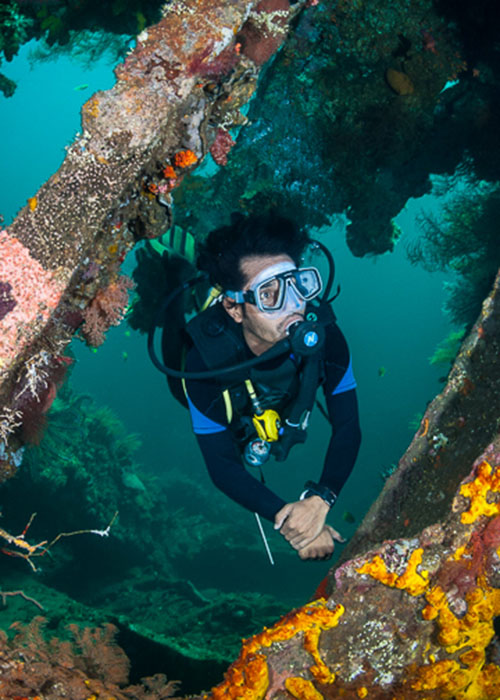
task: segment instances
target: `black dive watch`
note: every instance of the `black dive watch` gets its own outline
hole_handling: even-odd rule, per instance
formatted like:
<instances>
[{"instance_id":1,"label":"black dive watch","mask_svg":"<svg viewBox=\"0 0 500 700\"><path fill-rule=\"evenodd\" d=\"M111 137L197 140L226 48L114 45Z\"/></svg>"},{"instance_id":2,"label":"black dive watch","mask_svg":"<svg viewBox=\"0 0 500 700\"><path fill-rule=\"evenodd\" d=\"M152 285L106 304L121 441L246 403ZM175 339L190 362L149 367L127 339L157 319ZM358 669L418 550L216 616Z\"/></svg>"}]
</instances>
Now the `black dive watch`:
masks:
<instances>
[{"instance_id":1,"label":"black dive watch","mask_svg":"<svg viewBox=\"0 0 500 700\"><path fill-rule=\"evenodd\" d=\"M304 490L300 496L300 500L303 500L315 495L319 496L321 498L326 502L329 507L332 507L335 503L337 499L337 495L330 489L326 486L316 483L312 481L307 481L304 486Z\"/></svg>"}]
</instances>

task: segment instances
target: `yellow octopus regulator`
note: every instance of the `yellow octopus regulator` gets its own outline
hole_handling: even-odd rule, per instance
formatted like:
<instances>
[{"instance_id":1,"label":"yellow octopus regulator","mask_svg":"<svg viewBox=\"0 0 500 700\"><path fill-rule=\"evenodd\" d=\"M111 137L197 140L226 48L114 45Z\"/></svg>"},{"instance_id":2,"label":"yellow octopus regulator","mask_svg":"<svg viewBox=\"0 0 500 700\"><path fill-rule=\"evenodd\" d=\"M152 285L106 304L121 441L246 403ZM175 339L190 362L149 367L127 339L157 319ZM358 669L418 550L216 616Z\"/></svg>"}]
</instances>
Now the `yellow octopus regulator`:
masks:
<instances>
[{"instance_id":1,"label":"yellow octopus regulator","mask_svg":"<svg viewBox=\"0 0 500 700\"><path fill-rule=\"evenodd\" d=\"M275 643L289 640L300 633L304 633L304 647L313 657L314 663L309 669L314 678L320 683L332 683L336 678L321 658L318 647L321 631L335 627L344 612L343 605L338 605L332 610L326 606L326 600L322 598L302 607L286 616L271 628L266 628L260 633L244 641L239 657L236 662L231 665L226 674L224 682L212 689L211 695L204 695L204 700L263 700L269 685L268 669L266 657L261 651ZM304 681L306 685L301 684L302 679L292 678L286 680L296 693L304 691L309 695L294 695L309 700L319 700L323 698L310 681Z\"/></svg>"}]
</instances>

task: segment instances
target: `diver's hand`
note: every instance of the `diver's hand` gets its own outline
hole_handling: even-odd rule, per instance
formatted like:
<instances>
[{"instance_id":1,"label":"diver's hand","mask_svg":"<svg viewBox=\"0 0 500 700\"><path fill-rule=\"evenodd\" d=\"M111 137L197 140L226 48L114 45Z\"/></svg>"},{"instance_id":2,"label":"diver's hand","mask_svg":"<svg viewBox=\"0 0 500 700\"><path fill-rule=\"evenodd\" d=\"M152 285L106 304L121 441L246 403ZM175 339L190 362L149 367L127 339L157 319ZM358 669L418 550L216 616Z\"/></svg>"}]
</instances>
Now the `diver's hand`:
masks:
<instances>
[{"instance_id":1,"label":"diver's hand","mask_svg":"<svg viewBox=\"0 0 500 700\"><path fill-rule=\"evenodd\" d=\"M331 558L334 550L334 541L345 542L345 539L336 530L327 524L318 537L305 547L299 550L298 555L303 560L313 559L314 560L327 560Z\"/></svg>"},{"instance_id":2,"label":"diver's hand","mask_svg":"<svg viewBox=\"0 0 500 700\"><path fill-rule=\"evenodd\" d=\"M322 531L325 525L325 520L329 510L328 504L319 496L314 495L306 499L287 504L276 514L274 528L279 529L281 533L294 549L299 550L305 547L318 537Z\"/></svg>"}]
</instances>

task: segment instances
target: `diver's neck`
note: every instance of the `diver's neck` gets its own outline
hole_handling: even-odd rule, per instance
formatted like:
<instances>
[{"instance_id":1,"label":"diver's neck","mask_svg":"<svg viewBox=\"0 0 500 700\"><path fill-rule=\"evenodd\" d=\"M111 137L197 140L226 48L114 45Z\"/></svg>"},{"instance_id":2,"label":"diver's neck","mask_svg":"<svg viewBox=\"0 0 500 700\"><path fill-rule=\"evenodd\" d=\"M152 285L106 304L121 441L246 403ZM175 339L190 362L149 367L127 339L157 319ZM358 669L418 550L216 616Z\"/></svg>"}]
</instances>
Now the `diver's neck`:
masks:
<instances>
[{"instance_id":1,"label":"diver's neck","mask_svg":"<svg viewBox=\"0 0 500 700\"><path fill-rule=\"evenodd\" d=\"M256 356L260 356L272 347L273 347L275 343L265 340L256 335L252 332L247 329L248 328L243 328L243 333L244 339L248 347L252 353Z\"/></svg>"}]
</instances>

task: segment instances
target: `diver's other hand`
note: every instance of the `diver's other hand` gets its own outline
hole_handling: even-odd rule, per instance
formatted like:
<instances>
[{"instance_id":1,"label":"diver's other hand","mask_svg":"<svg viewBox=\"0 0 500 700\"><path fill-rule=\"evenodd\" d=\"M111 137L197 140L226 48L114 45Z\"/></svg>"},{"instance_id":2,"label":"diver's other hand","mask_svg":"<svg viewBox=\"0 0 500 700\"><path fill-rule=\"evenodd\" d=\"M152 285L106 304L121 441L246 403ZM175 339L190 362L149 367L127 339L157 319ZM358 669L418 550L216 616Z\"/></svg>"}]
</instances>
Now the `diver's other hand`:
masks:
<instances>
[{"instance_id":1,"label":"diver's other hand","mask_svg":"<svg viewBox=\"0 0 500 700\"><path fill-rule=\"evenodd\" d=\"M298 551L299 557L303 560L313 559L316 560L327 560L331 558L334 550L334 541L345 542L345 539L336 530L327 524L318 537L309 544Z\"/></svg>"},{"instance_id":2,"label":"diver's other hand","mask_svg":"<svg viewBox=\"0 0 500 700\"><path fill-rule=\"evenodd\" d=\"M281 533L294 549L299 550L305 547L319 536L325 525L325 520L329 510L329 505L320 497L315 495L306 499L287 504L276 514L274 528L279 529Z\"/></svg>"}]
</instances>

